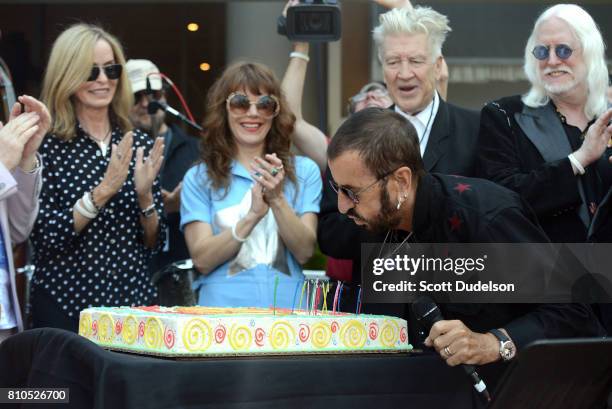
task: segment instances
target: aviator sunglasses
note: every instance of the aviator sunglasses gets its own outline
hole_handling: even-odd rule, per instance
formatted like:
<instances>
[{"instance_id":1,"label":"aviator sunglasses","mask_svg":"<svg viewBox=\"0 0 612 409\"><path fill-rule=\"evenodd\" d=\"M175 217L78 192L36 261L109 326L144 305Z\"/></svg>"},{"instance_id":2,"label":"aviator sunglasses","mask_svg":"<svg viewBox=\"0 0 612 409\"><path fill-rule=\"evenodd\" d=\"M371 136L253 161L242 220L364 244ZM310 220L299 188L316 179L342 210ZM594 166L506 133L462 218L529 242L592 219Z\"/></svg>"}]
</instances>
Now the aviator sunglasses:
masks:
<instances>
[{"instance_id":1,"label":"aviator sunglasses","mask_svg":"<svg viewBox=\"0 0 612 409\"><path fill-rule=\"evenodd\" d=\"M96 81L100 74L100 69L103 69L106 76L109 80L114 80L118 79L121 75L122 71L122 64L112 64L106 65L101 67L97 65L94 65L91 70L90 76L88 77L87 81Z\"/></svg>"},{"instance_id":2,"label":"aviator sunglasses","mask_svg":"<svg viewBox=\"0 0 612 409\"><path fill-rule=\"evenodd\" d=\"M559 44L554 47L555 54L558 58L562 60L567 60L572 55L573 49L569 46L565 44ZM535 58L542 61L548 59L550 54L550 46L540 45L536 45L532 51Z\"/></svg>"},{"instance_id":3,"label":"aviator sunglasses","mask_svg":"<svg viewBox=\"0 0 612 409\"><path fill-rule=\"evenodd\" d=\"M250 108L250 106L254 104L257 110L258 114L265 118L270 118L275 116L279 113L280 107L278 100L274 95L266 95L259 97L256 102L251 102L246 94L235 92L230 94L226 100L228 111L234 115L246 115Z\"/></svg>"}]
</instances>

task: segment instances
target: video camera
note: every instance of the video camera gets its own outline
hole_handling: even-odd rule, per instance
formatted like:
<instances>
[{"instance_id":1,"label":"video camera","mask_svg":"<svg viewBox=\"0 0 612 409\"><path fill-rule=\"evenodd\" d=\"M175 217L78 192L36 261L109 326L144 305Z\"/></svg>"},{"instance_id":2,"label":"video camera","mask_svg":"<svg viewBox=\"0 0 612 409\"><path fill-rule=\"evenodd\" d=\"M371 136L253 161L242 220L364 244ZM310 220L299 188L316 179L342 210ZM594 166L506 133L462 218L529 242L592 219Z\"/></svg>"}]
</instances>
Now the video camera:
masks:
<instances>
[{"instance_id":1,"label":"video camera","mask_svg":"<svg viewBox=\"0 0 612 409\"><path fill-rule=\"evenodd\" d=\"M337 0L300 0L300 4L288 8L286 20L283 16L279 16L277 30L279 34L287 36L291 41L312 42L328 42L340 40L341 34L341 17L340 8Z\"/></svg>"}]
</instances>

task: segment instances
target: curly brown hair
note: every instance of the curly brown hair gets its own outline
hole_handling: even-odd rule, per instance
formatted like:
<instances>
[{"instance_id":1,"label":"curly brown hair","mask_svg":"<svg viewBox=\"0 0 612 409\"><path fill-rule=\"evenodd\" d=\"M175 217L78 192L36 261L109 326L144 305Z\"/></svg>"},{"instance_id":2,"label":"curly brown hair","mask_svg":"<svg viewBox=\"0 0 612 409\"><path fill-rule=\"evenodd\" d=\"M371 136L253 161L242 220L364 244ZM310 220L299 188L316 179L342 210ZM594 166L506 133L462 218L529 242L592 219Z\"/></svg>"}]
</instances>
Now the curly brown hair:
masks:
<instances>
[{"instance_id":1,"label":"curly brown hair","mask_svg":"<svg viewBox=\"0 0 612 409\"><path fill-rule=\"evenodd\" d=\"M273 120L272 125L266 137L264 154L275 153L283 163L286 176L297 188L294 157L290 150L291 142L291 136L294 130L295 116L290 110L281 90L280 84L273 72L267 67L261 64L249 62L238 62L226 68L220 78L215 81L208 93L205 118L203 122L203 137L201 141L201 159L207 166L207 173L213 189L223 189L227 192L230 181L230 171L232 160L236 157L237 149L235 139L229 127L226 100L231 93L245 88L254 94L264 94L277 96L281 108L278 114Z\"/></svg>"}]
</instances>

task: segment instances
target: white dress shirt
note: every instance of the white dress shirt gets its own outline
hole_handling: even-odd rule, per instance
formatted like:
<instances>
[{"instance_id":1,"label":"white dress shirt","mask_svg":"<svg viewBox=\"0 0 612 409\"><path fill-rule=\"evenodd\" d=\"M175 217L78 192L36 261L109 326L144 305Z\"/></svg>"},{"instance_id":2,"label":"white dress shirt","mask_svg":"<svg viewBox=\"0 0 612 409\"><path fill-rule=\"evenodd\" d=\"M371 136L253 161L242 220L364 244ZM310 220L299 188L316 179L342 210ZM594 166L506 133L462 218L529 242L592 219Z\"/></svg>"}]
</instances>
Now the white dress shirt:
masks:
<instances>
[{"instance_id":1,"label":"white dress shirt","mask_svg":"<svg viewBox=\"0 0 612 409\"><path fill-rule=\"evenodd\" d=\"M412 115L404 112L395 104L395 111L409 120L416 129L420 147L421 156L424 156L425 151L433 125L439 106L439 97L436 91L434 93L434 97L430 103L421 111L415 115Z\"/></svg>"}]
</instances>

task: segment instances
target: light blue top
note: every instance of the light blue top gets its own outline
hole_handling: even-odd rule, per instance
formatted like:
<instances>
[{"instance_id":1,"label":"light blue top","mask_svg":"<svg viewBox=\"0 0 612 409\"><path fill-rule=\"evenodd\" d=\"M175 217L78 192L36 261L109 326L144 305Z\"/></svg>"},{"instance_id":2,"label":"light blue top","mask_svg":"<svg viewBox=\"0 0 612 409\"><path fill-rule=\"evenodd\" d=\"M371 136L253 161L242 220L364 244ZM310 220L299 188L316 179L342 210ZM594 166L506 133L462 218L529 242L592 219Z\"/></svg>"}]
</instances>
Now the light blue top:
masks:
<instances>
[{"instance_id":1,"label":"light blue top","mask_svg":"<svg viewBox=\"0 0 612 409\"><path fill-rule=\"evenodd\" d=\"M271 211L258 223L242 245L236 257L220 265L207 276L201 276L194 282L194 289L199 291L199 306L240 307L247 306L268 307L273 306L275 278L278 277L277 301L276 306L282 308L292 308L299 300L298 288L303 281L302 268L292 254L284 245L277 232L277 224ZM211 225L214 236L230 228L249 211L251 200L251 188L255 182L247 170L239 162L233 161L231 169L231 178L228 190L212 188L206 172L206 165L200 164L190 169L185 175L181 192L181 230L189 223L198 221ZM284 189L285 197L289 205L299 217L306 213L318 213L322 190L321 176L317 165L307 157L295 156L295 164L298 188L286 178Z\"/></svg>"}]
</instances>

